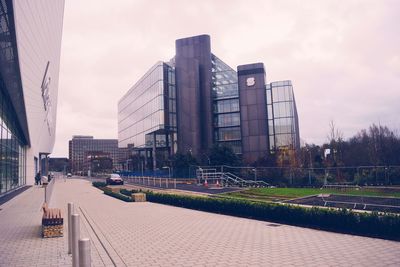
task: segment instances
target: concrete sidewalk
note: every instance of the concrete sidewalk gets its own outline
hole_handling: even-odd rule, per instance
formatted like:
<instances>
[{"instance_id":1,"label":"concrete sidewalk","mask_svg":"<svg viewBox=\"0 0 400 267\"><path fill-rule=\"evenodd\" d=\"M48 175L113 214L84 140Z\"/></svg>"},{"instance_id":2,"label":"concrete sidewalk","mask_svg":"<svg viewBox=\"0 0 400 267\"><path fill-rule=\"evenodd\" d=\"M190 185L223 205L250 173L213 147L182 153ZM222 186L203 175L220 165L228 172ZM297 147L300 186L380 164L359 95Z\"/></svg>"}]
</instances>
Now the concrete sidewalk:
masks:
<instances>
[{"instance_id":1,"label":"concrete sidewalk","mask_svg":"<svg viewBox=\"0 0 400 267\"><path fill-rule=\"evenodd\" d=\"M92 256L93 266L400 266L400 242L396 242L327 232L209 213L150 203L127 203L107 196L84 180L73 179L65 181L57 179L50 206L63 208L65 213L68 202L74 202L81 217L81 235L90 237L92 244ZM71 264L71 258L67 254L67 224L65 224L65 234L63 238L45 239L40 238L40 225L43 190L35 187L28 190L0 207L0 266L67 266Z\"/></svg>"},{"instance_id":2,"label":"concrete sidewalk","mask_svg":"<svg viewBox=\"0 0 400 267\"><path fill-rule=\"evenodd\" d=\"M59 238L45 239L41 238L41 223L42 213L41 209L44 199L44 188L36 186L34 186L0 206L0 266L71 266L71 259L67 256L64 238Z\"/></svg>"}]
</instances>

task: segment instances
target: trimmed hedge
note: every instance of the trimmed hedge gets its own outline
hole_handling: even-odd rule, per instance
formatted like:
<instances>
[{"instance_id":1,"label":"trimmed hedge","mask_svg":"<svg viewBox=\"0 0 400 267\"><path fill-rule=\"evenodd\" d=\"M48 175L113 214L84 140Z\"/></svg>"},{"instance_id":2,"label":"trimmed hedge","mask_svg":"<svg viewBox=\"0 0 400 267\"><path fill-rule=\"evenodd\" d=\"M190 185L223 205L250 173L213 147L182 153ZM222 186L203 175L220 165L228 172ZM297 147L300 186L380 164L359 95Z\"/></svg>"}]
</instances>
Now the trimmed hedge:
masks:
<instances>
[{"instance_id":1,"label":"trimmed hedge","mask_svg":"<svg viewBox=\"0 0 400 267\"><path fill-rule=\"evenodd\" d=\"M106 187L107 184L104 182L98 182L94 181L96 182L92 182L92 185L97 188L102 188Z\"/></svg>"},{"instance_id":2,"label":"trimmed hedge","mask_svg":"<svg viewBox=\"0 0 400 267\"><path fill-rule=\"evenodd\" d=\"M138 193L143 191L139 190L132 190L122 189L121 188L120 193L129 197L132 197L130 196L134 193Z\"/></svg>"},{"instance_id":3,"label":"trimmed hedge","mask_svg":"<svg viewBox=\"0 0 400 267\"><path fill-rule=\"evenodd\" d=\"M149 191L145 191L146 195L147 201L203 211L235 216L292 225L352 234L396 240L400 240L400 215L369 213L363 213L353 212L346 209L341 210L320 208L315 207L310 208L272 203L254 202L245 200L222 198L198 197L193 196L156 193ZM132 202L131 194L139 191L122 189L120 194L111 192L107 190L103 190L105 194L112 196L127 202Z\"/></svg>"},{"instance_id":4,"label":"trimmed hedge","mask_svg":"<svg viewBox=\"0 0 400 267\"><path fill-rule=\"evenodd\" d=\"M354 212L344 209L338 210L334 209L316 208L317 207L309 208L271 203L253 202L244 200L211 198L175 195L147 192L147 200L153 202L181 207L222 214L280 223L346 233L390 239L395 240L400 240L400 216L398 215L371 213L362 213Z\"/></svg>"},{"instance_id":5,"label":"trimmed hedge","mask_svg":"<svg viewBox=\"0 0 400 267\"><path fill-rule=\"evenodd\" d=\"M133 202L131 197L129 197L125 195L119 193L115 193L109 190L103 190L105 195L111 196L118 199L122 200L126 202Z\"/></svg>"}]
</instances>

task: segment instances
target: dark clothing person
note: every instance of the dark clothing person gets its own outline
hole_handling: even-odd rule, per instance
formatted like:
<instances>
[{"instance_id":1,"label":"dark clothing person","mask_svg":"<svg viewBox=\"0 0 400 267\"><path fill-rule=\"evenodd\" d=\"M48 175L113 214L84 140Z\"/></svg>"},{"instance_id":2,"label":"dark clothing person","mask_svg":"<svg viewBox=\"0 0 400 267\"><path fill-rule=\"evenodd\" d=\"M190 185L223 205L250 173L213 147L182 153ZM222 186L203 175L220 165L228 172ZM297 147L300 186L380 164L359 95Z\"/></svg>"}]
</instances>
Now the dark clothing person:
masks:
<instances>
[{"instance_id":1,"label":"dark clothing person","mask_svg":"<svg viewBox=\"0 0 400 267\"><path fill-rule=\"evenodd\" d=\"M37 185L41 185L41 179L40 172L38 172L35 177L35 184Z\"/></svg>"}]
</instances>

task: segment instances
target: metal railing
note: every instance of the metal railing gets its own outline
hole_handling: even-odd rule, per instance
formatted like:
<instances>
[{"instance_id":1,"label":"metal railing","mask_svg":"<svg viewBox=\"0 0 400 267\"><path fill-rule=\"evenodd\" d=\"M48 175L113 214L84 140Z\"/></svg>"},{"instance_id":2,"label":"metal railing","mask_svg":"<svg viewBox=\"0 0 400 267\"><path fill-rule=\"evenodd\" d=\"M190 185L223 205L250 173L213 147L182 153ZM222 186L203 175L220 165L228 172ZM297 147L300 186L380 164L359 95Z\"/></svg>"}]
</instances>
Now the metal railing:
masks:
<instances>
[{"instance_id":1,"label":"metal railing","mask_svg":"<svg viewBox=\"0 0 400 267\"><path fill-rule=\"evenodd\" d=\"M125 176L124 178L125 182L127 182L130 184L135 184L149 187L153 187L166 188L176 189L178 183L188 182L188 179L165 178L163 177L152 177L146 176L148 177L142 176L144 177L138 176Z\"/></svg>"},{"instance_id":2,"label":"metal railing","mask_svg":"<svg viewBox=\"0 0 400 267\"><path fill-rule=\"evenodd\" d=\"M221 186L225 186L248 187L266 187L270 185L263 181L247 180L240 177L232 173L228 172L224 172L218 171L214 168L208 169L204 169L200 167L196 170L196 174L197 178L199 184L209 183L214 184L220 184Z\"/></svg>"}]
</instances>

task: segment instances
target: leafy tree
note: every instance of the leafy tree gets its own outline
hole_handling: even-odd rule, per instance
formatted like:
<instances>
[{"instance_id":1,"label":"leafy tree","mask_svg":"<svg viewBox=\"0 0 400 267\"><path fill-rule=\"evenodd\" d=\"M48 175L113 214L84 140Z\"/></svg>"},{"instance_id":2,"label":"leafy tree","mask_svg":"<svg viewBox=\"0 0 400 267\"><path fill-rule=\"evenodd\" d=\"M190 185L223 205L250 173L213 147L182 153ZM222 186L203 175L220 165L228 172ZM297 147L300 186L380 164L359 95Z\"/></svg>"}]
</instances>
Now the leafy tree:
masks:
<instances>
[{"instance_id":1,"label":"leafy tree","mask_svg":"<svg viewBox=\"0 0 400 267\"><path fill-rule=\"evenodd\" d=\"M213 145L209 152L209 154L210 164L215 166L218 165L241 166L241 161L239 157L233 152L232 148L224 145L216 144L214 145Z\"/></svg>"},{"instance_id":2,"label":"leafy tree","mask_svg":"<svg viewBox=\"0 0 400 267\"><path fill-rule=\"evenodd\" d=\"M370 165L400 165L400 137L387 127L373 124L369 128L368 130L362 130L357 134L345 142L343 150L344 152L344 156L343 160L345 164L349 166Z\"/></svg>"},{"instance_id":3,"label":"leafy tree","mask_svg":"<svg viewBox=\"0 0 400 267\"><path fill-rule=\"evenodd\" d=\"M197 160L189 153L184 154L179 152L178 152L171 158L171 162L174 172L174 176L179 177L189 177L190 175L190 167L193 166L197 165Z\"/></svg>"}]
</instances>

